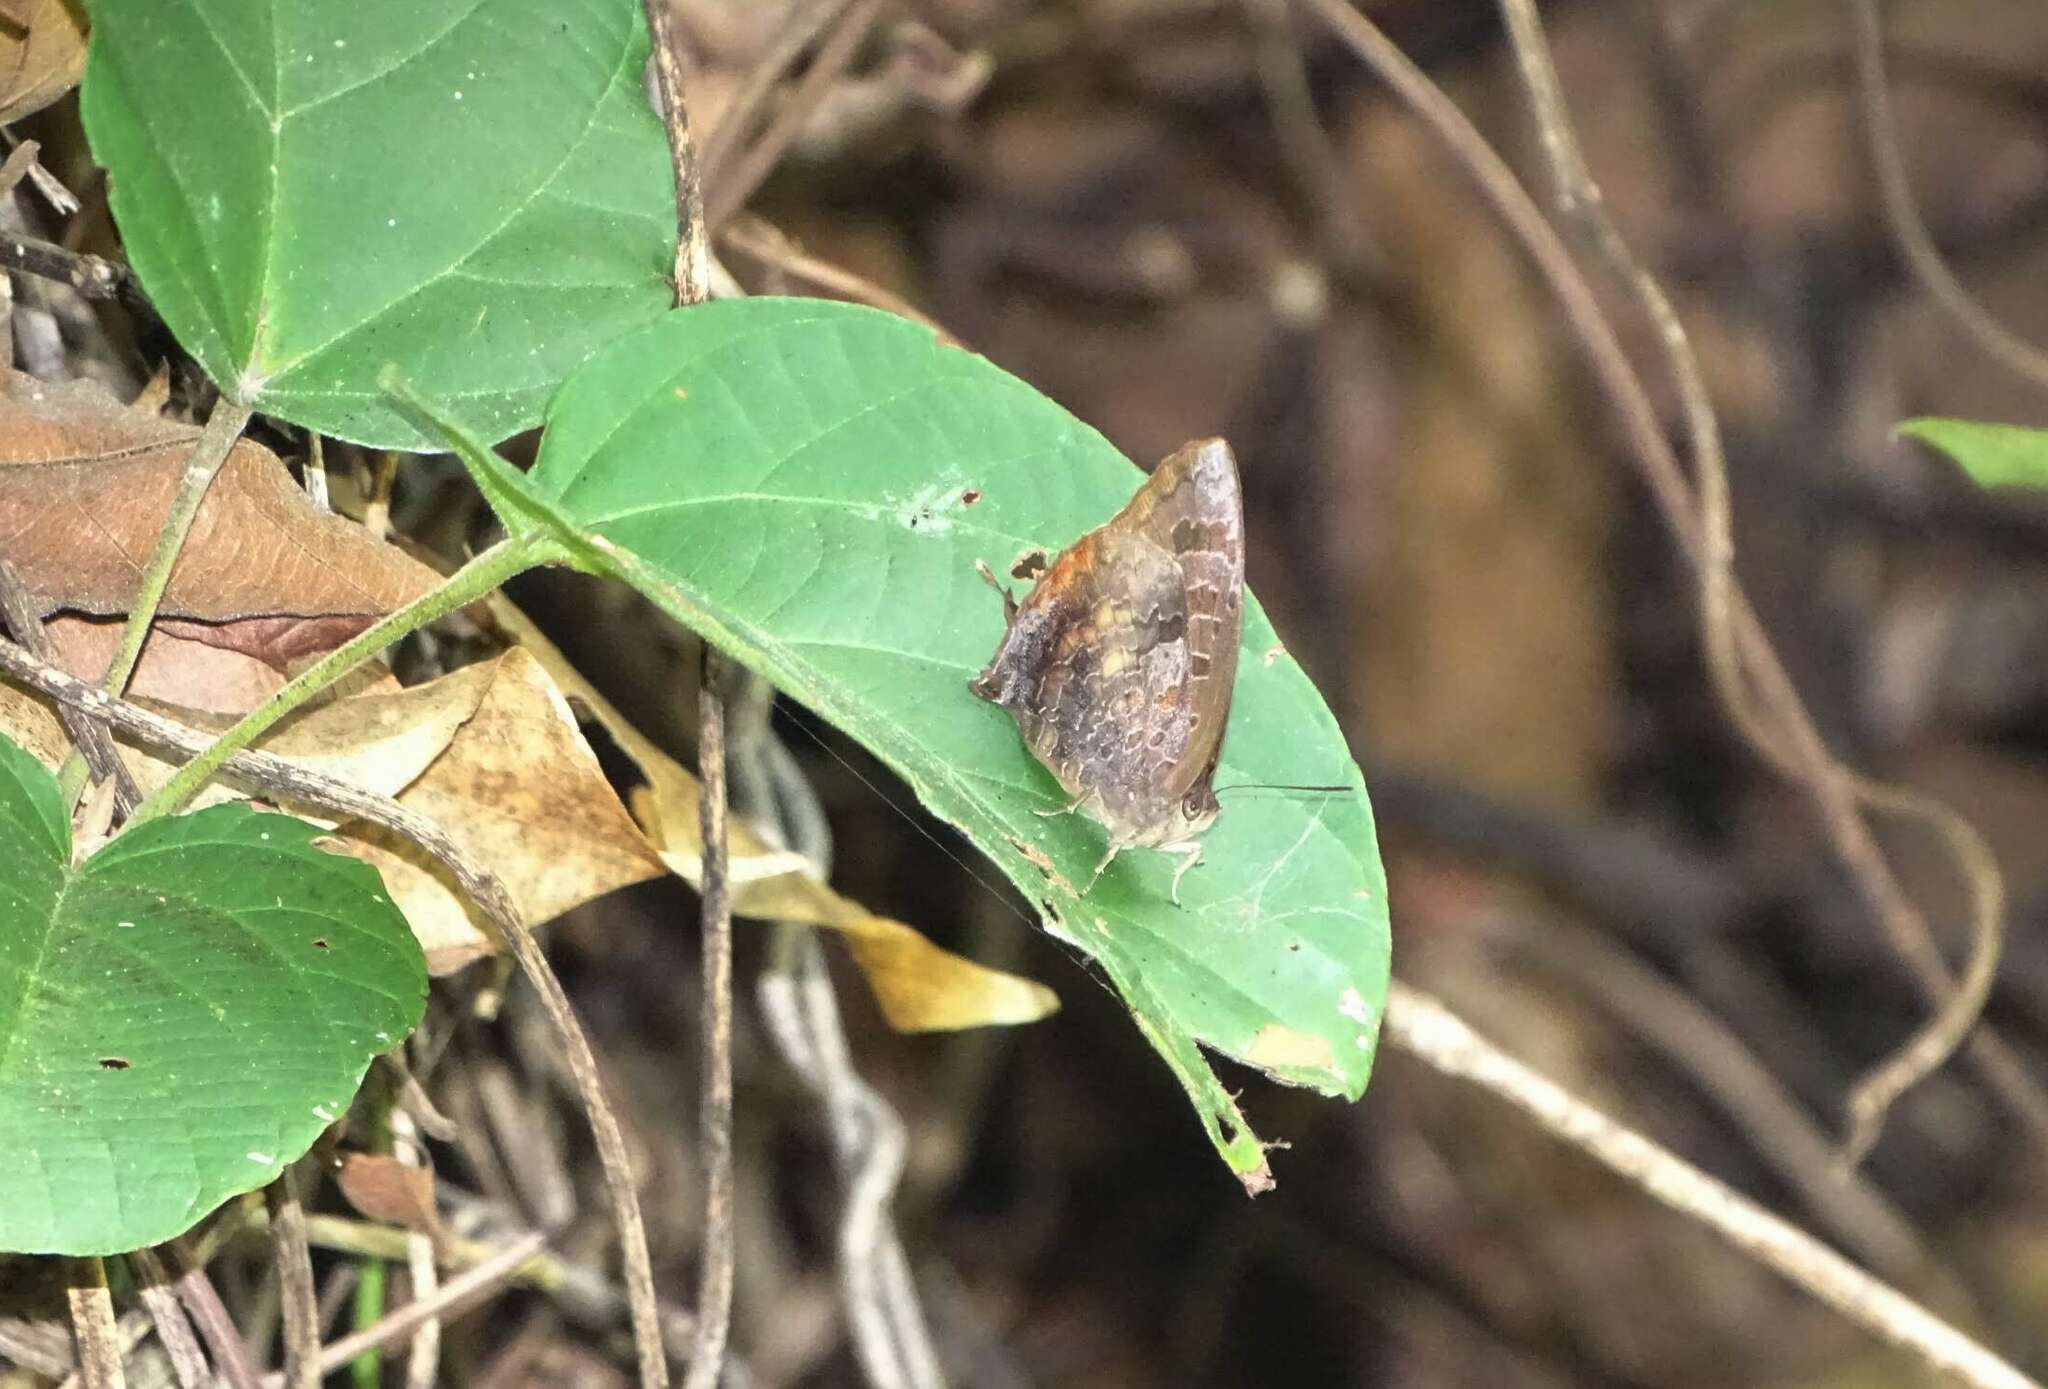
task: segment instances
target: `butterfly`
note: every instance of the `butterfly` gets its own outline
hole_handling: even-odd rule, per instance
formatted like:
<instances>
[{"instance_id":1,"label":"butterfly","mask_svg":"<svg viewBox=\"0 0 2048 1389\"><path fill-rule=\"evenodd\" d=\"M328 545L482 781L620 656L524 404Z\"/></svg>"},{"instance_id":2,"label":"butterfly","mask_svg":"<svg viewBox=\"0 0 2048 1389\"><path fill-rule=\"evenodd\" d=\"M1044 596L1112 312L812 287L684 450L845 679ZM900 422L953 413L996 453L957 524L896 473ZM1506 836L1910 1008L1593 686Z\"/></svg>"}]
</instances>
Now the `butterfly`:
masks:
<instances>
[{"instance_id":1,"label":"butterfly","mask_svg":"<svg viewBox=\"0 0 2048 1389\"><path fill-rule=\"evenodd\" d=\"M1012 569L1018 579L1038 575L1031 593L1019 604L983 564L980 571L1003 595L1005 631L991 661L968 688L1012 713L1027 747L1072 799L1059 812L1081 812L1108 830L1107 851L1088 882L1090 887L1123 849L1145 847L1182 855L1171 884L1176 906L1181 879L1201 856L1200 839L1219 811L1213 781L1231 708L1242 631L1244 539L1242 500L1235 458L1225 440L1190 442L1161 462L1123 510L1045 563L1041 552Z\"/></svg>"}]
</instances>

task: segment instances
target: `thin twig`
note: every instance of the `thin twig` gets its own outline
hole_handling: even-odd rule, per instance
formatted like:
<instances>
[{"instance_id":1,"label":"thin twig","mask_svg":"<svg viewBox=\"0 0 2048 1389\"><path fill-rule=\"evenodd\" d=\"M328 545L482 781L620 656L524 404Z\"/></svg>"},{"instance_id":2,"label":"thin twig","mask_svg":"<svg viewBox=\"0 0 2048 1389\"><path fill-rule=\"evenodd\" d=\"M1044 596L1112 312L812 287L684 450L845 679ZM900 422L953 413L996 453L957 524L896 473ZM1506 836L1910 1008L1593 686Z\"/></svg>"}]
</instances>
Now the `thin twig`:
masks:
<instances>
[{"instance_id":1,"label":"thin twig","mask_svg":"<svg viewBox=\"0 0 2048 1389\"><path fill-rule=\"evenodd\" d=\"M1898 138L1886 72L1880 15L1874 0L1843 0L1852 39L1857 95L1886 223L1909 269L1934 301L1986 354L2037 386L2048 386L2048 355L1998 322L1961 282L1945 261L1915 203Z\"/></svg>"},{"instance_id":2,"label":"thin twig","mask_svg":"<svg viewBox=\"0 0 2048 1389\"><path fill-rule=\"evenodd\" d=\"M162 1261L152 1249L141 1249L125 1256L135 1284L155 1326L158 1338L168 1356L181 1389L207 1389L213 1381L208 1361Z\"/></svg>"},{"instance_id":3,"label":"thin twig","mask_svg":"<svg viewBox=\"0 0 2048 1389\"><path fill-rule=\"evenodd\" d=\"M513 1275L544 1246L544 1237L537 1232L514 1239L503 1251L437 1288L430 1297L412 1301L366 1330L337 1339L318 1350L314 1368L320 1377L333 1373L363 1355L383 1350L405 1342L430 1320L451 1318L512 1279ZM282 1375L265 1376L262 1389L287 1389Z\"/></svg>"},{"instance_id":4,"label":"thin twig","mask_svg":"<svg viewBox=\"0 0 2048 1389\"><path fill-rule=\"evenodd\" d=\"M1286 0L1242 0L1250 34L1253 59L1271 121L1278 150L1313 219L1326 257L1347 277L1356 277L1380 267L1384 257L1369 239L1366 220L1358 214L1354 177L1325 133L1316 111L1305 62Z\"/></svg>"},{"instance_id":5,"label":"thin twig","mask_svg":"<svg viewBox=\"0 0 2048 1389\"><path fill-rule=\"evenodd\" d=\"M677 308L701 303L709 298L709 247L699 169L689 131L681 55L675 39L669 0L643 0L651 42L662 115L670 149L675 187L678 236L673 275Z\"/></svg>"},{"instance_id":6,"label":"thin twig","mask_svg":"<svg viewBox=\"0 0 2048 1389\"><path fill-rule=\"evenodd\" d=\"M746 255L850 300L878 308L925 325L947 342L957 341L949 332L907 300L845 268L806 253L778 229L757 216L742 213L720 228L719 238Z\"/></svg>"},{"instance_id":7,"label":"thin twig","mask_svg":"<svg viewBox=\"0 0 2048 1389\"><path fill-rule=\"evenodd\" d=\"M1923 1275L1928 1253L1905 1216L1855 1171L1841 1166L1819 1128L1757 1057L1691 996L1594 931L1562 920L1542 920L1511 931L1511 949L1551 972L1562 975L1669 1061L1686 1071L1747 1134L1758 1153L1771 1162L1842 1243L1890 1277L1903 1281Z\"/></svg>"},{"instance_id":8,"label":"thin twig","mask_svg":"<svg viewBox=\"0 0 2048 1389\"><path fill-rule=\"evenodd\" d=\"M1563 243L1503 161L1452 102L1365 17L1338 0L1296 0L1317 14L1429 127L1519 242L1550 286L1617 415L1653 498L1689 560L1703 564L1705 551L1691 488L1647 395L1591 289ZM1940 1006L1956 992L1956 981L1864 821L1857 802L1872 791L1834 763L1740 585L1730 584L1730 617L1738 650L1763 706L1775 712L1783 738L1803 766L1819 769L1811 782L1828 836L1927 999ZM1969 1054L1991 1086L2044 1144L2048 1144L2048 1097L1998 1035L1980 1023L1969 1040Z\"/></svg>"},{"instance_id":9,"label":"thin twig","mask_svg":"<svg viewBox=\"0 0 2048 1389\"><path fill-rule=\"evenodd\" d=\"M817 931L809 926L777 923L756 992L771 1037L784 1059L822 1104L843 1187L836 1251L841 1300L857 1357L869 1384L897 1389L942 1389L944 1379L894 1219L893 1205L908 1147L903 1120L855 1070ZM771 731L772 688L757 676L743 674L744 684L729 696L729 754L735 806L769 842L803 853L823 876L829 868L830 830L799 767Z\"/></svg>"},{"instance_id":10,"label":"thin twig","mask_svg":"<svg viewBox=\"0 0 2048 1389\"><path fill-rule=\"evenodd\" d=\"M124 1389L124 1352L115 1322L102 1259L95 1257L69 1259L64 1262L67 1301L74 1340L75 1372L86 1389Z\"/></svg>"},{"instance_id":11,"label":"thin twig","mask_svg":"<svg viewBox=\"0 0 2048 1389\"><path fill-rule=\"evenodd\" d=\"M700 163L704 183L715 189L744 138L751 134L756 117L778 81L825 28L852 0L812 0L811 4L794 9L723 110L704 143Z\"/></svg>"},{"instance_id":12,"label":"thin twig","mask_svg":"<svg viewBox=\"0 0 2048 1389\"><path fill-rule=\"evenodd\" d=\"M174 1288L212 1356L216 1368L229 1389L258 1389L259 1373L240 1332L207 1275L204 1265L180 1244L170 1246L172 1262L181 1267Z\"/></svg>"},{"instance_id":13,"label":"thin twig","mask_svg":"<svg viewBox=\"0 0 2048 1389\"><path fill-rule=\"evenodd\" d=\"M78 710L59 704L58 716L96 782L112 780L115 805L124 817L132 813L141 800L140 791L119 755L105 725L83 715ZM4 558L0 556L0 612L14 638L39 659L54 665L61 659L23 578Z\"/></svg>"},{"instance_id":14,"label":"thin twig","mask_svg":"<svg viewBox=\"0 0 2048 1389\"><path fill-rule=\"evenodd\" d=\"M405 1382L408 1389L432 1389L438 1377L442 1334L442 1323L437 1317L424 1322L409 1343ZM433 1239L423 1232L407 1231L406 1260L412 1301L432 1298L440 1286ZM417 1128L408 1113L394 1105L390 1117L394 1154L401 1163L415 1168L426 1166Z\"/></svg>"},{"instance_id":15,"label":"thin twig","mask_svg":"<svg viewBox=\"0 0 2048 1389\"><path fill-rule=\"evenodd\" d=\"M52 1321L34 1321L12 1316L0 1316L0 1356L25 1371L52 1380L59 1380L71 1373L75 1358L68 1327Z\"/></svg>"},{"instance_id":16,"label":"thin twig","mask_svg":"<svg viewBox=\"0 0 2048 1389\"><path fill-rule=\"evenodd\" d=\"M1976 1389L2042 1389L2037 1383L1989 1350L1787 1222L1767 1212L1721 1182L1589 1106L1487 1042L1434 998L1396 981L1390 987L1383 1027L1387 1040L1442 1073L1480 1086L1676 1211L1708 1226L1744 1253L1764 1263L1852 1321L1934 1369Z\"/></svg>"},{"instance_id":17,"label":"thin twig","mask_svg":"<svg viewBox=\"0 0 2048 1389\"><path fill-rule=\"evenodd\" d=\"M702 934L703 1030L699 1138L704 1210L695 1349L684 1380L685 1389L716 1389L729 1329L734 1271L732 1138L733 1081L732 1076L731 916L727 861L724 661L707 641L702 648L699 703L699 813L703 860L701 899Z\"/></svg>"},{"instance_id":18,"label":"thin twig","mask_svg":"<svg viewBox=\"0 0 2048 1389\"><path fill-rule=\"evenodd\" d=\"M862 40L880 14L881 0L856 0L835 22L793 92L760 137L735 160L731 176L722 178L712 187L706 215L709 227L716 230L744 205L777 164L856 53Z\"/></svg>"},{"instance_id":19,"label":"thin twig","mask_svg":"<svg viewBox=\"0 0 2048 1389\"><path fill-rule=\"evenodd\" d=\"M1834 812L1857 818L1856 799L1924 822L1944 840L1964 878L1972 906L1972 944L1963 982L1916 1034L1852 1086L1848 1104L1850 1123L1844 1149L1853 1163L1874 1143L1890 1104L1947 1061L1977 1023L1995 979L2003 942L2004 886L1995 862L1974 827L1937 801L1866 780L1850 771L1817 744L1785 736L1756 704L1744 673L1733 626L1733 537L1725 453L1704 379L1684 326L1655 278L1637 261L1612 219L1582 153L1533 0L1499 0L1556 184L1561 210L1590 240L1656 327L1681 401L1693 456L1700 553L1697 563L1703 642L1716 695L1740 734L1786 777L1805 784L1826 818Z\"/></svg>"},{"instance_id":20,"label":"thin twig","mask_svg":"<svg viewBox=\"0 0 2048 1389\"><path fill-rule=\"evenodd\" d=\"M297 1191L293 1167L289 1166L263 1192L268 1213L273 1266L276 1272L283 1320L284 1366L280 1382L288 1389L319 1389L320 1311L305 1226L305 1213Z\"/></svg>"},{"instance_id":21,"label":"thin twig","mask_svg":"<svg viewBox=\"0 0 2048 1389\"><path fill-rule=\"evenodd\" d=\"M19 234L0 232L0 268L68 285L84 299L104 301L118 300L130 307L154 311L129 273L121 265L97 256L71 251L55 244Z\"/></svg>"},{"instance_id":22,"label":"thin twig","mask_svg":"<svg viewBox=\"0 0 2048 1389\"><path fill-rule=\"evenodd\" d=\"M547 960L524 927L516 905L500 878L465 854L438 825L391 800L343 780L306 770L273 755L244 751L225 759L224 772L272 797L308 805L341 817L366 819L410 841L446 866L463 892L496 929L536 991L556 1032L592 1129L623 1254L625 1279L644 1389L667 1389L667 1367L661 1341L661 1319L629 1155L621 1130L605 1094L589 1042ZM215 746L216 738L142 710L36 660L12 642L0 642L0 670L63 702L73 704L154 745L192 755Z\"/></svg>"}]
</instances>

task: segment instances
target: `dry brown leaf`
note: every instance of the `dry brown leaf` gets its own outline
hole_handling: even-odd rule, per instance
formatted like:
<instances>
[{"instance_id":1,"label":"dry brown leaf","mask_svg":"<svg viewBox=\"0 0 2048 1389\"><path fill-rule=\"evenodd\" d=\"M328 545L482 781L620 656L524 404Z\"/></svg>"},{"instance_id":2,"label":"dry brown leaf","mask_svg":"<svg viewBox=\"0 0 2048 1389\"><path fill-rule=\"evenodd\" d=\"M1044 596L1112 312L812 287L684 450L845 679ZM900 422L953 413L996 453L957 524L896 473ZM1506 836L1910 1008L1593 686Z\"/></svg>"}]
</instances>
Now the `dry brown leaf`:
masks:
<instances>
[{"instance_id":1,"label":"dry brown leaf","mask_svg":"<svg viewBox=\"0 0 2048 1389\"><path fill-rule=\"evenodd\" d=\"M608 785L565 702L534 659L518 649L407 690L351 697L297 712L255 744L259 749L393 798L439 825L468 855L501 877L529 929L616 888L658 876L666 869ZM334 846L375 865L422 946L432 974L446 974L501 948L437 862L381 829L352 822L335 827ZM0 728L53 768L69 749L45 704L0 684ZM173 768L122 741L122 752L145 792L163 785ZM217 732L231 719L187 709L159 708L182 723ZM200 792L195 807L232 799L239 793L217 781ZM319 812L286 806L317 821Z\"/></svg>"},{"instance_id":2,"label":"dry brown leaf","mask_svg":"<svg viewBox=\"0 0 2048 1389\"><path fill-rule=\"evenodd\" d=\"M334 1176L342 1195L356 1211L368 1219L402 1227L421 1234L434 1235L438 1230L434 1180L430 1170L402 1163L393 1156L352 1151L342 1153Z\"/></svg>"},{"instance_id":3,"label":"dry brown leaf","mask_svg":"<svg viewBox=\"0 0 2048 1389\"><path fill-rule=\"evenodd\" d=\"M843 935L891 1027L903 1032L954 1030L974 1026L1019 1024L1040 1019L1059 1008L1057 995L1040 983L983 966L938 947L910 926L873 914L820 883L803 857L767 844L742 822L730 821L728 851L734 911L740 915L826 927ZM698 823L698 781L618 713L508 600L496 595L488 601L493 616L582 703L640 769L649 784L634 795L635 811L670 869L693 885L701 885L702 857Z\"/></svg>"},{"instance_id":4,"label":"dry brown leaf","mask_svg":"<svg viewBox=\"0 0 2048 1389\"><path fill-rule=\"evenodd\" d=\"M436 686L466 678L483 682L475 710L439 755L396 796L400 803L440 825L467 855L492 869L504 882L529 929L616 888L658 877L663 866L610 787L562 695L536 660L516 647L496 659L431 683ZM430 973L446 974L502 947L454 886L440 864L409 843L373 826L343 825L341 847L376 864L426 952Z\"/></svg>"},{"instance_id":5,"label":"dry brown leaf","mask_svg":"<svg viewBox=\"0 0 2048 1389\"><path fill-rule=\"evenodd\" d=\"M198 430L121 404L92 382L47 383L10 371L0 375L0 546L46 611L67 610L104 616L126 614ZM205 498L162 603L163 616L220 625L246 619L285 619L213 634L190 628L185 633L250 652L281 668L334 645L439 583L434 572L352 522L317 510L274 454L247 439L237 444Z\"/></svg>"},{"instance_id":6,"label":"dry brown leaf","mask_svg":"<svg viewBox=\"0 0 2048 1389\"><path fill-rule=\"evenodd\" d=\"M82 0L9 0L0 7L0 123L10 123L48 106L78 84L85 64L87 27Z\"/></svg>"},{"instance_id":7,"label":"dry brown leaf","mask_svg":"<svg viewBox=\"0 0 2048 1389\"><path fill-rule=\"evenodd\" d=\"M129 698L153 701L187 710L237 716L255 707L283 686L287 677L278 668L245 653L177 635L161 624L153 626L124 694ZM43 625L56 647L58 665L76 678L100 682L121 640L124 620L63 614L52 618Z\"/></svg>"}]
</instances>

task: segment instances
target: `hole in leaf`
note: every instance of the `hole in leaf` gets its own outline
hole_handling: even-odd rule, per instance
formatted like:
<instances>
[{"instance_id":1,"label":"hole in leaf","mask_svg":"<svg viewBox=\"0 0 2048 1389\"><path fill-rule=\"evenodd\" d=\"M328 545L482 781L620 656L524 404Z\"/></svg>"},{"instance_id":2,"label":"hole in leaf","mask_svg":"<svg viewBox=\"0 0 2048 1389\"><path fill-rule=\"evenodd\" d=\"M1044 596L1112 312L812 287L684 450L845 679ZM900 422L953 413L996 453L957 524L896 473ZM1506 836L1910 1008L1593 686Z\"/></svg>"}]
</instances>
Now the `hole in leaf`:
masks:
<instances>
[{"instance_id":1,"label":"hole in leaf","mask_svg":"<svg viewBox=\"0 0 2048 1389\"><path fill-rule=\"evenodd\" d=\"M314 948L320 950L326 950L330 948L329 941L323 937L319 937L314 939L312 943Z\"/></svg>"},{"instance_id":2,"label":"hole in leaf","mask_svg":"<svg viewBox=\"0 0 2048 1389\"><path fill-rule=\"evenodd\" d=\"M128 1058L118 1056L100 1057L98 1064L104 1069L116 1071L130 1069L131 1063Z\"/></svg>"},{"instance_id":3,"label":"hole in leaf","mask_svg":"<svg viewBox=\"0 0 2048 1389\"><path fill-rule=\"evenodd\" d=\"M968 488L963 491L960 497L961 506L971 506L975 504L982 498L983 494L979 488Z\"/></svg>"}]
</instances>

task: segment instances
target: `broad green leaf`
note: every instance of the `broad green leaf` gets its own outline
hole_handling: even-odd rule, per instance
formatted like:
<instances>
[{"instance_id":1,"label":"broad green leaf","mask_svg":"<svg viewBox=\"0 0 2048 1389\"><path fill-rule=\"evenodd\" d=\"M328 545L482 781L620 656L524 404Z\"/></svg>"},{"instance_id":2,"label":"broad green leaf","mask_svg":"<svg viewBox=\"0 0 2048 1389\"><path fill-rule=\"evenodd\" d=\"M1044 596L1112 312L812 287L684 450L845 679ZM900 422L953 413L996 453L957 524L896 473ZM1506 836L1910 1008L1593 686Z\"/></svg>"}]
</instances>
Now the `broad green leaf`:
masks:
<instances>
[{"instance_id":1,"label":"broad green leaf","mask_svg":"<svg viewBox=\"0 0 2048 1389\"><path fill-rule=\"evenodd\" d=\"M426 992L424 961L410 932L368 865L314 848L318 826L236 804L147 822L119 836L73 870L68 826L55 782L27 752L0 738L0 1250L81 1255L116 1253L173 1238L229 1197L270 1182L346 1109L372 1056L394 1047L419 1022Z\"/></svg>"},{"instance_id":2,"label":"broad green leaf","mask_svg":"<svg viewBox=\"0 0 2048 1389\"><path fill-rule=\"evenodd\" d=\"M1900 435L1921 440L1949 456L1980 485L1986 487L2015 486L2038 488L2048 487L2048 431L2030 428L1962 419L1929 417L1905 421L1896 428Z\"/></svg>"},{"instance_id":3,"label":"broad green leaf","mask_svg":"<svg viewBox=\"0 0 2048 1389\"><path fill-rule=\"evenodd\" d=\"M641 89L647 43L638 0L573 5L548 0L94 0L92 49L80 101L94 153L110 172L112 206L137 275L177 337L229 395L264 412L365 444L411 448L424 442L376 386L383 365L402 361L413 384L472 429L494 439L533 425L554 386L598 346L658 315L670 302L674 199L663 135Z\"/></svg>"},{"instance_id":4,"label":"broad green leaf","mask_svg":"<svg viewBox=\"0 0 2048 1389\"><path fill-rule=\"evenodd\" d=\"M993 652L1003 627L1001 604L976 575L977 559L1002 572L1025 550L1061 548L1120 508L1143 476L1101 437L1019 380L904 319L818 301L755 299L686 309L608 348L572 377L551 405L539 460L527 481L564 531L564 551L621 577L863 742L907 780L931 810L961 828L1041 910L1049 928L1097 961L1181 1080L1230 1164L1254 1186L1266 1176L1262 1151L1196 1044L1245 1061L1284 1081L1356 1098L1370 1071L1389 965L1387 899L1365 790L1331 714L1256 605L1248 604L1241 671L1218 783L1347 784L1341 795L1231 794L1176 908L1167 895L1173 860L1149 851L1126 852L1085 896L1077 892L1103 851L1103 831L1076 816L1039 816L1065 799L1002 711L973 697L966 684Z\"/></svg>"}]
</instances>

